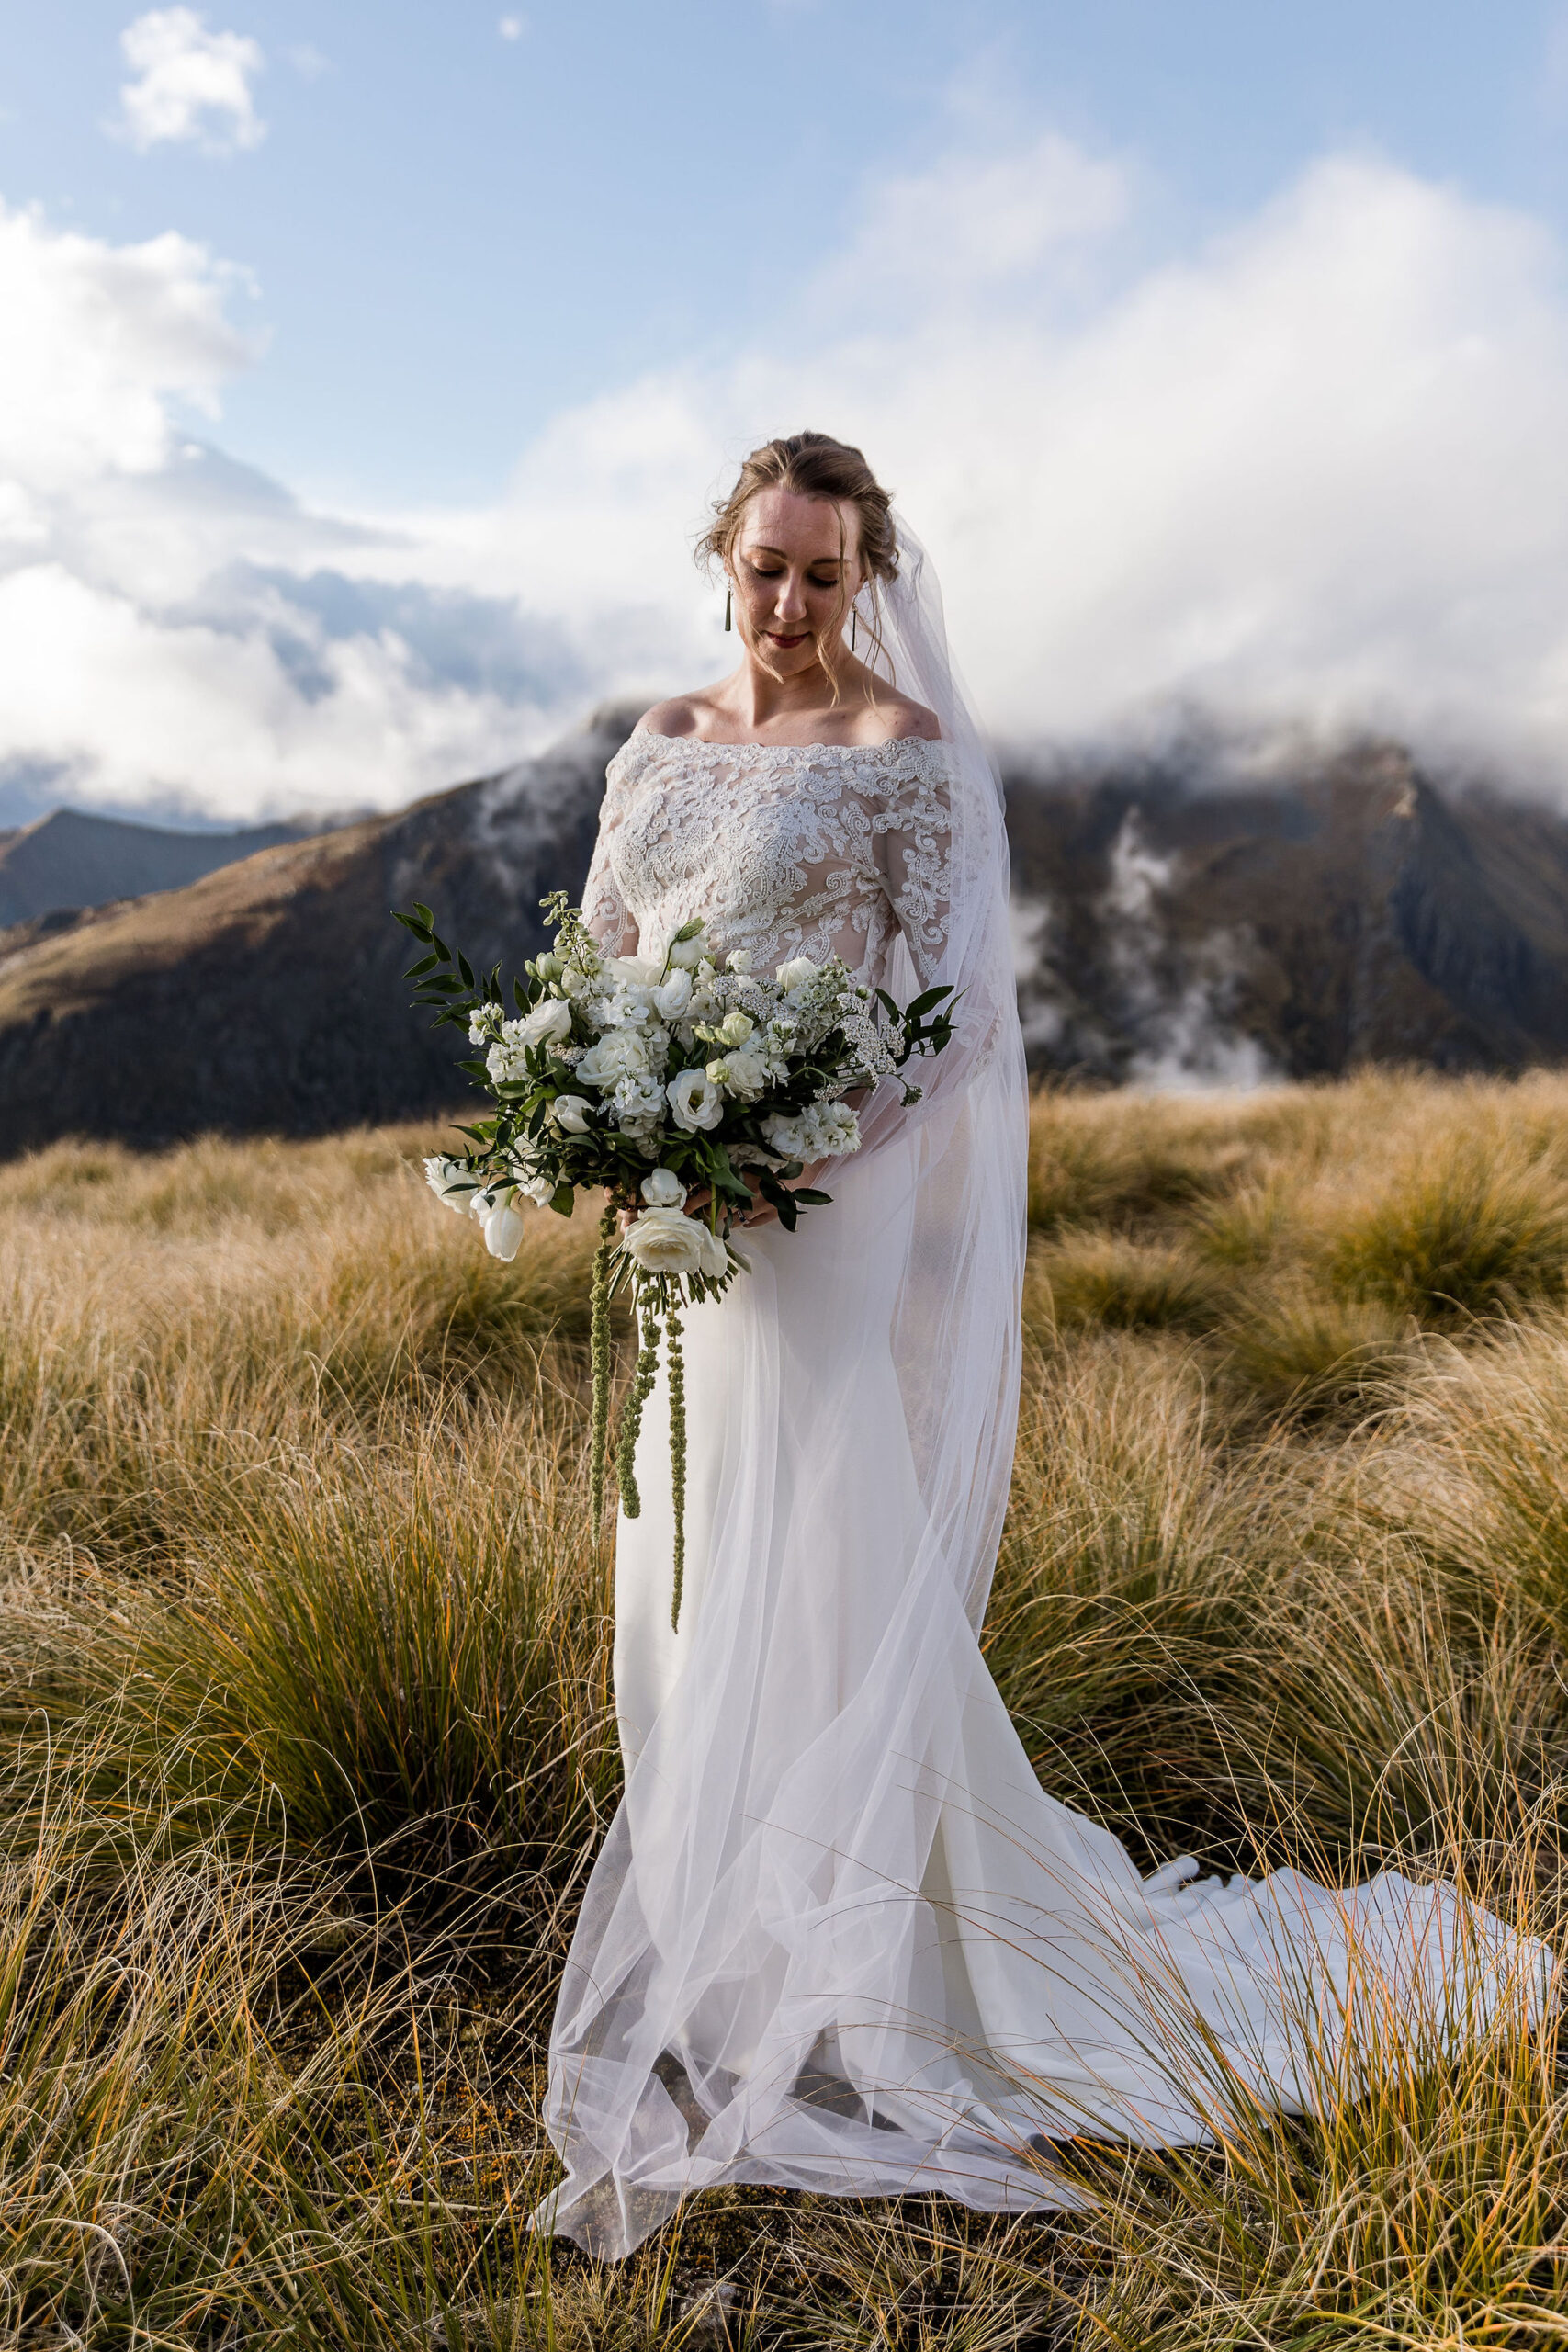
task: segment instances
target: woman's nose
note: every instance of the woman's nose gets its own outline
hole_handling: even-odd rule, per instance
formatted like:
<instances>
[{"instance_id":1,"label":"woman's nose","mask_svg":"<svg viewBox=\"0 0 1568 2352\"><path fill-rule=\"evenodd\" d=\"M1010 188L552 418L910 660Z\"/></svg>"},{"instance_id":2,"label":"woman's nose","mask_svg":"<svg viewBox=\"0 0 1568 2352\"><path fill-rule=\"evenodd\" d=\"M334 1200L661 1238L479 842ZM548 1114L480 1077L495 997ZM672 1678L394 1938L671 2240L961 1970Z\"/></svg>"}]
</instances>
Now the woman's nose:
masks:
<instances>
[{"instance_id":1,"label":"woman's nose","mask_svg":"<svg viewBox=\"0 0 1568 2352\"><path fill-rule=\"evenodd\" d=\"M787 574L781 585L776 605L777 614L781 618L789 619L805 618L807 608L801 582Z\"/></svg>"}]
</instances>

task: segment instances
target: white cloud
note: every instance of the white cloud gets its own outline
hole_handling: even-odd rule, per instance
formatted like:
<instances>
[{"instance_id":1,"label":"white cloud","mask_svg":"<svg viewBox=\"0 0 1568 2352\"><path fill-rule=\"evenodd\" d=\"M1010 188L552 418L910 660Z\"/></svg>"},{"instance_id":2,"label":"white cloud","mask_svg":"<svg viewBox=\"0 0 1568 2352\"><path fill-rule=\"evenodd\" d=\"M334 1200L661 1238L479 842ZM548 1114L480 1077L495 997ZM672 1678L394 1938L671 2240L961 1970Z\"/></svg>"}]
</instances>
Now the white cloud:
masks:
<instances>
[{"instance_id":1,"label":"white cloud","mask_svg":"<svg viewBox=\"0 0 1568 2352\"><path fill-rule=\"evenodd\" d=\"M509 42L520 40L527 28L527 18L517 15L508 15L501 17L498 23L499 36Z\"/></svg>"},{"instance_id":2,"label":"white cloud","mask_svg":"<svg viewBox=\"0 0 1568 2352\"><path fill-rule=\"evenodd\" d=\"M208 154L221 155L259 145L266 128L256 113L251 84L264 68L263 51L253 38L233 32L209 32L200 13L182 6L149 11L133 21L120 36L121 51L133 77L121 86L118 131L141 153L164 142L193 142Z\"/></svg>"},{"instance_id":3,"label":"white cloud","mask_svg":"<svg viewBox=\"0 0 1568 2352\"><path fill-rule=\"evenodd\" d=\"M0 763L58 770L79 797L177 799L223 813L394 802L513 758L604 692L664 692L717 672L733 642L689 552L704 504L756 438L810 423L862 442L942 569L956 649L989 721L1012 735L1107 736L1195 704L1257 727L1382 725L1568 784L1568 316L1552 245L1531 220L1374 160L1327 159L1249 221L1179 258L1131 272L1138 205L1131 174L1052 138L949 155L870 192L859 225L744 347L644 376L559 415L525 451L504 496L491 509L321 517L169 424L170 401L216 403L224 378L254 355L223 311L233 276L177 235L123 248L53 231L37 214L0 214L0 308L25 320L26 370L0 380Z\"/></svg>"}]
</instances>

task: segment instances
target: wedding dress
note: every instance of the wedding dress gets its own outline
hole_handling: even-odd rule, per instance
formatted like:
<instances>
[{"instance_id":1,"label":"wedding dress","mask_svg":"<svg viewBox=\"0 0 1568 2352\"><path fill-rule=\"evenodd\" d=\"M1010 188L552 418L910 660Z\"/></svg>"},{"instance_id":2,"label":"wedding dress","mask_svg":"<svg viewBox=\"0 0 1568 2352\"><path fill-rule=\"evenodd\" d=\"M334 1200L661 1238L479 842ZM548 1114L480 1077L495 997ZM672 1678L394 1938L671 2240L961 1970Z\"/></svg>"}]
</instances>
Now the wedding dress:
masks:
<instances>
[{"instance_id":1,"label":"wedding dress","mask_svg":"<svg viewBox=\"0 0 1568 2352\"><path fill-rule=\"evenodd\" d=\"M863 1149L822 1179L833 1204L741 1237L751 1271L684 1318L689 1446L686 1585L678 1634L670 1628L672 1531L663 1380L648 1405L637 1461L643 1514L616 1527L615 1685L626 1790L587 1888L553 2023L547 2120L567 2176L534 2219L605 2257L622 2257L695 2188L752 2181L851 2197L931 2191L1010 2211L1077 2201L1049 2144L1083 2132L1149 2145L1196 2143L1248 2098L1298 2112L1320 2102L1347 2028L1373 2032L1380 1998L1445 2033L1524 1980L1529 2015L1542 2000L1546 1958L1453 1894L1391 1872L1338 1893L1293 1873L1202 1880L1185 1856L1144 1879L1119 1841L1041 1789L983 1659L977 1637L1007 1498L1018 1398L1027 1105L1006 922L1006 848L997 777L950 669L930 567L900 525L900 571L883 619L898 685L939 712L943 738L861 746L726 744L636 732L612 763L584 909L609 951L658 953L693 915L768 972L784 957L832 953L902 1001L937 978L961 988L953 1045L914 1072L927 1091L912 1111L886 1085L863 1114Z\"/></svg>"}]
</instances>

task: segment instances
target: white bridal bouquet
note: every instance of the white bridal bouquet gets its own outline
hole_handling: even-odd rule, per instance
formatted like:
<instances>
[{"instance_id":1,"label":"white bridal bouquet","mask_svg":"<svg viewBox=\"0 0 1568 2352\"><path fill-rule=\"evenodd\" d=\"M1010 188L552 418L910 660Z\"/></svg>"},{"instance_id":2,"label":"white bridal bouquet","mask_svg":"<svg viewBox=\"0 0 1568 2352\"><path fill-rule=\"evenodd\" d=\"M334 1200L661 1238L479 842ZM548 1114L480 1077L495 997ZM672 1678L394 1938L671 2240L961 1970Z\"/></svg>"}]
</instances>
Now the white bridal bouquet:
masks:
<instances>
[{"instance_id":1,"label":"white bridal bouquet","mask_svg":"<svg viewBox=\"0 0 1568 2352\"><path fill-rule=\"evenodd\" d=\"M427 950L405 976L421 983L415 1003L437 1006L436 1023L464 1023L482 1057L461 1065L498 1107L465 1134L468 1150L425 1160L428 1182L446 1205L479 1220L491 1253L510 1261L523 1239L520 1199L570 1215L580 1191L606 1194L592 1287L592 1498L596 1538L602 1522L608 1439L610 1295L629 1283L641 1344L615 1443L623 1510L639 1511L633 1461L642 1408L656 1374L661 1327L669 1347L675 1535L673 1622L678 1623L683 1568L684 1429L681 1309L719 1295L746 1263L729 1236L760 1193L792 1232L801 1208L829 1203L829 1194L792 1185L808 1165L855 1151L861 1141L857 1113L845 1097L901 1069L916 1052L941 1052L951 1036L947 986L928 989L901 1012L886 991L860 985L839 958L788 960L769 978L753 973L746 952L719 956L700 921L686 924L660 956L603 956L576 909L558 891L541 902L556 944L512 983L515 1016L507 1013L497 968L482 978L438 937L427 906L396 917Z\"/></svg>"}]
</instances>

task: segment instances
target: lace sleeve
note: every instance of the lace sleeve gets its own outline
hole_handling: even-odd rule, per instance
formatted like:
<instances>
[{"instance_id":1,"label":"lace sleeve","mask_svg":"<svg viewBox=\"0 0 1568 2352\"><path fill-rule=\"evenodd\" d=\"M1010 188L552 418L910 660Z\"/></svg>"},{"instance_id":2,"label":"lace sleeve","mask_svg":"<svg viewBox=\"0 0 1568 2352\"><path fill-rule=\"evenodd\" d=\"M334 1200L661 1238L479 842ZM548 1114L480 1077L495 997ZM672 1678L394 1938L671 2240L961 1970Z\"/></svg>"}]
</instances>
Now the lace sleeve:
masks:
<instances>
[{"instance_id":1,"label":"lace sleeve","mask_svg":"<svg viewBox=\"0 0 1568 2352\"><path fill-rule=\"evenodd\" d=\"M930 985L941 973L949 947L952 905L953 808L951 782L944 744L914 739L874 820L877 840L877 863L884 887L922 986Z\"/></svg>"},{"instance_id":2,"label":"lace sleeve","mask_svg":"<svg viewBox=\"0 0 1568 2352\"><path fill-rule=\"evenodd\" d=\"M599 945L611 955L635 954L638 944L638 925L626 904L615 877L613 860L614 839L623 819L629 796L628 787L617 771L619 761L612 761L606 774L606 788L601 809L598 833L583 892L582 910L588 929Z\"/></svg>"}]
</instances>

